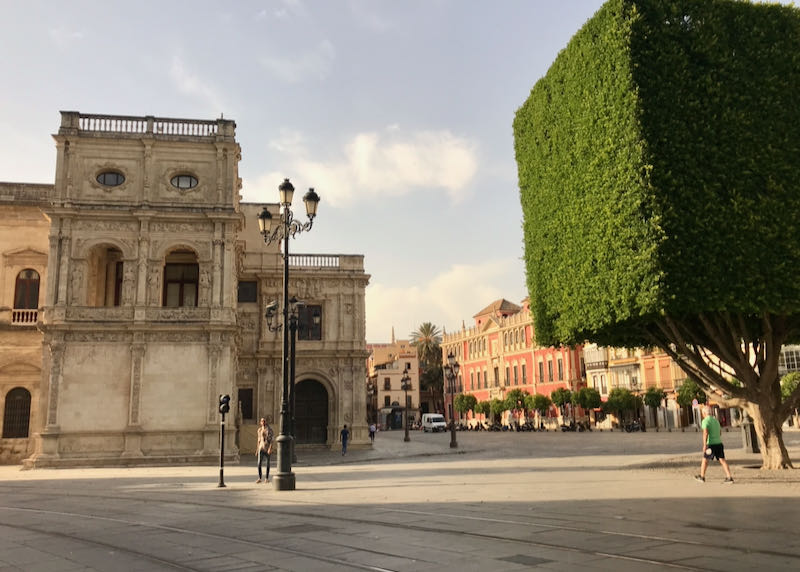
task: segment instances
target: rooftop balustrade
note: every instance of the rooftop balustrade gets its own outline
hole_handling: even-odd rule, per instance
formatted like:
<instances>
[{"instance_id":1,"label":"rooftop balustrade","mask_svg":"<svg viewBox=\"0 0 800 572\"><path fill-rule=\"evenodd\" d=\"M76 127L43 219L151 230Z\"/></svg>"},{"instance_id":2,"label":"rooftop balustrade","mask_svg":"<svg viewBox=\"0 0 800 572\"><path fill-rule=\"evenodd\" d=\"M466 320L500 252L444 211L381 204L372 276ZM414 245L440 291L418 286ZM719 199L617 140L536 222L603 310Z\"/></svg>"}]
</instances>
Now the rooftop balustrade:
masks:
<instances>
[{"instance_id":1,"label":"rooftop balustrade","mask_svg":"<svg viewBox=\"0 0 800 572\"><path fill-rule=\"evenodd\" d=\"M138 116L83 114L79 112L62 112L62 120L60 134L95 134L171 136L176 137L200 137L204 138L222 136L234 137L235 133L235 121L220 119L212 120L203 120L168 118L162 118L151 116Z\"/></svg>"}]
</instances>

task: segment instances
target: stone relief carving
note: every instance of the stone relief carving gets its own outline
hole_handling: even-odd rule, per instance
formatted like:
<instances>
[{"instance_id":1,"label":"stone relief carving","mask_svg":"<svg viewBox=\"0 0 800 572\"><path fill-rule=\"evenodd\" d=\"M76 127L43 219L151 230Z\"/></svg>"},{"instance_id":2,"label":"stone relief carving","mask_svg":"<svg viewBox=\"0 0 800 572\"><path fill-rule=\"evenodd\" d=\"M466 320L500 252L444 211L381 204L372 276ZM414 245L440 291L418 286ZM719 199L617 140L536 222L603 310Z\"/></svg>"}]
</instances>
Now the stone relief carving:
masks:
<instances>
[{"instance_id":1,"label":"stone relief carving","mask_svg":"<svg viewBox=\"0 0 800 572\"><path fill-rule=\"evenodd\" d=\"M175 239L163 240L152 240L152 254L160 257L165 255L168 251L179 247L188 248L196 252L199 261L211 261L211 246L206 242L199 242L176 237ZM164 261L160 258L156 260L160 264Z\"/></svg>"},{"instance_id":2,"label":"stone relief carving","mask_svg":"<svg viewBox=\"0 0 800 572\"><path fill-rule=\"evenodd\" d=\"M133 318L133 309L129 307L95 307L74 306L66 308L66 319L91 321L94 320L112 320L116 321L129 320Z\"/></svg>"},{"instance_id":3,"label":"stone relief carving","mask_svg":"<svg viewBox=\"0 0 800 572\"><path fill-rule=\"evenodd\" d=\"M200 331L196 332L152 332L147 335L148 342L171 343L202 343L207 342L208 338L207 334L205 332Z\"/></svg>"},{"instance_id":4,"label":"stone relief carving","mask_svg":"<svg viewBox=\"0 0 800 572\"><path fill-rule=\"evenodd\" d=\"M70 342L101 343L118 343L122 342L129 343L132 338L131 334L126 332L105 332L67 332L65 335L65 341Z\"/></svg>"},{"instance_id":5,"label":"stone relief carving","mask_svg":"<svg viewBox=\"0 0 800 572\"><path fill-rule=\"evenodd\" d=\"M180 234L191 233L206 234L212 232L212 223L202 221L192 222L172 222L156 221L151 224L150 228L151 232L182 233Z\"/></svg>"},{"instance_id":6,"label":"stone relief carving","mask_svg":"<svg viewBox=\"0 0 800 572\"><path fill-rule=\"evenodd\" d=\"M161 290L160 281L162 272L160 267L155 265L160 264L160 261L151 261L147 277L147 296L149 305L157 305L161 303Z\"/></svg>"},{"instance_id":7,"label":"stone relief carving","mask_svg":"<svg viewBox=\"0 0 800 572\"><path fill-rule=\"evenodd\" d=\"M73 230L78 231L112 231L117 234L123 232L136 232L138 229L138 223L135 221L123 221L91 220L77 220L73 222Z\"/></svg>"},{"instance_id":8,"label":"stone relief carving","mask_svg":"<svg viewBox=\"0 0 800 572\"><path fill-rule=\"evenodd\" d=\"M84 269L84 262L73 261L70 279L70 304L80 304L83 298L83 286L85 270Z\"/></svg>"},{"instance_id":9,"label":"stone relief carving","mask_svg":"<svg viewBox=\"0 0 800 572\"><path fill-rule=\"evenodd\" d=\"M135 294L136 260L126 260L124 263L122 290L122 302L124 306L131 306L134 302Z\"/></svg>"},{"instance_id":10,"label":"stone relief carving","mask_svg":"<svg viewBox=\"0 0 800 572\"><path fill-rule=\"evenodd\" d=\"M155 308L148 308L146 312L146 317L148 320L161 321L203 321L208 319L210 314L208 307L157 307Z\"/></svg>"}]
</instances>

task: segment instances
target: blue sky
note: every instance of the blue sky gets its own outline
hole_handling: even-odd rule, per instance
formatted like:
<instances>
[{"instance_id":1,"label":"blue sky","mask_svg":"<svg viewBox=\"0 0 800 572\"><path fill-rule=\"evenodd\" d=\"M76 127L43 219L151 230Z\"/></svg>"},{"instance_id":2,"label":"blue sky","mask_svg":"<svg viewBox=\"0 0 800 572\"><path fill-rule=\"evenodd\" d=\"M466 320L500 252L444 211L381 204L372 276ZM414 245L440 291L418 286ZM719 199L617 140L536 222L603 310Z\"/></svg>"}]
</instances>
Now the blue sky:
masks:
<instances>
[{"instance_id":1,"label":"blue sky","mask_svg":"<svg viewBox=\"0 0 800 572\"><path fill-rule=\"evenodd\" d=\"M601 0L286 0L215 2L193 1L87 2L2 1L0 78L0 181L53 183L56 151L50 135L59 128L59 111L211 119L223 115L236 121L242 156L243 199L252 202L276 202L278 184L288 176L300 191L313 185L322 198L314 229L292 241L292 252L363 254L371 282L367 290L367 341L388 342L392 327L403 338L425 320L452 331L493 300L503 297L517 303L526 295L520 211L512 131L513 114L573 34L602 4Z\"/></svg>"}]
</instances>

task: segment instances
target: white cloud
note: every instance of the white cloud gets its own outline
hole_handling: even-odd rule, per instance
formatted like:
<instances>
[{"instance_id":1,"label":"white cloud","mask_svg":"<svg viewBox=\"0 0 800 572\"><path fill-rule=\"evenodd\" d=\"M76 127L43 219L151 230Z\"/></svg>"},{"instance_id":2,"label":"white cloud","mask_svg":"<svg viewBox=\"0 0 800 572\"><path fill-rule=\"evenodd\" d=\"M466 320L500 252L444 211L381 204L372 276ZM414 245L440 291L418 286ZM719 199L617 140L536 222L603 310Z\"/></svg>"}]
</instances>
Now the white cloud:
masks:
<instances>
[{"instance_id":1,"label":"white cloud","mask_svg":"<svg viewBox=\"0 0 800 572\"><path fill-rule=\"evenodd\" d=\"M170 68L170 78L177 89L184 94L199 100L205 105L209 107L215 113L222 113L227 112L233 115L233 110L227 108L222 98L217 91L212 87L210 82L204 78L200 77L189 70L182 59L179 55L174 55L172 59L172 64Z\"/></svg>"},{"instance_id":2,"label":"white cloud","mask_svg":"<svg viewBox=\"0 0 800 572\"><path fill-rule=\"evenodd\" d=\"M371 2L366 2L362 0L349 0L348 5L349 9L356 22L361 26L373 32L379 33L387 31L390 27L390 22L376 13L374 9L375 3Z\"/></svg>"},{"instance_id":3,"label":"white cloud","mask_svg":"<svg viewBox=\"0 0 800 572\"><path fill-rule=\"evenodd\" d=\"M524 273L519 259L510 258L465 265L454 265L424 285L410 286L389 286L378 282L370 284L366 291L366 326L368 342L389 342L393 326L397 339L405 338L423 322L429 321L449 332L460 328L463 320L467 327L473 326L472 316L495 300L505 298L517 304L525 294L522 279Z\"/></svg>"},{"instance_id":4,"label":"white cloud","mask_svg":"<svg viewBox=\"0 0 800 572\"><path fill-rule=\"evenodd\" d=\"M48 33L50 37L57 46L61 48L66 48L79 41L83 40L84 36L83 32L77 31L71 31L67 30L60 26L59 28L49 29Z\"/></svg>"},{"instance_id":5,"label":"white cloud","mask_svg":"<svg viewBox=\"0 0 800 572\"><path fill-rule=\"evenodd\" d=\"M323 40L310 51L294 55L271 55L263 56L260 61L262 66L280 80L289 83L299 83L310 80L322 80L330 75L336 55L335 47L329 40Z\"/></svg>"},{"instance_id":6,"label":"white cloud","mask_svg":"<svg viewBox=\"0 0 800 572\"><path fill-rule=\"evenodd\" d=\"M280 164L286 165L289 172L301 174L317 188L324 191L326 203L344 205L380 197L406 195L421 189L429 190L441 189L455 201L462 199L464 190L473 179L478 169L477 144L472 140L457 136L446 130L436 131L422 131L406 134L393 125L383 133L369 132L356 134L344 146L337 158L327 161L311 159L304 137L296 132L285 132L286 136L270 144L271 148L281 153ZM246 181L245 192L250 196L250 184L259 185L257 181Z\"/></svg>"}]
</instances>

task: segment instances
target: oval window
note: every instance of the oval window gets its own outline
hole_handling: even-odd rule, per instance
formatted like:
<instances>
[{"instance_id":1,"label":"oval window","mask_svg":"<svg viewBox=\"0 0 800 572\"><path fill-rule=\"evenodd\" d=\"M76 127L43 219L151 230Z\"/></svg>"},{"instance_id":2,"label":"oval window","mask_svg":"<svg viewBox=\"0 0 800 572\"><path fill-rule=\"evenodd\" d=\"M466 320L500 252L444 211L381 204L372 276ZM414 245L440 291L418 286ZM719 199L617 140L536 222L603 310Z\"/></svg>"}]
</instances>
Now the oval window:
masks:
<instances>
[{"instance_id":1,"label":"oval window","mask_svg":"<svg viewBox=\"0 0 800 572\"><path fill-rule=\"evenodd\" d=\"M171 184L175 187L179 189L192 189L198 185L198 181L196 177L189 175L178 175L174 176L171 180Z\"/></svg>"},{"instance_id":2,"label":"oval window","mask_svg":"<svg viewBox=\"0 0 800 572\"><path fill-rule=\"evenodd\" d=\"M124 183L125 179L124 175L118 172L112 171L106 171L99 174L96 178L97 182L102 185L111 187L118 186Z\"/></svg>"}]
</instances>

